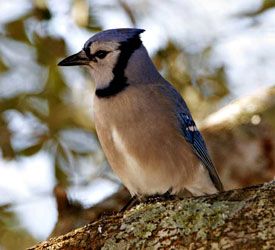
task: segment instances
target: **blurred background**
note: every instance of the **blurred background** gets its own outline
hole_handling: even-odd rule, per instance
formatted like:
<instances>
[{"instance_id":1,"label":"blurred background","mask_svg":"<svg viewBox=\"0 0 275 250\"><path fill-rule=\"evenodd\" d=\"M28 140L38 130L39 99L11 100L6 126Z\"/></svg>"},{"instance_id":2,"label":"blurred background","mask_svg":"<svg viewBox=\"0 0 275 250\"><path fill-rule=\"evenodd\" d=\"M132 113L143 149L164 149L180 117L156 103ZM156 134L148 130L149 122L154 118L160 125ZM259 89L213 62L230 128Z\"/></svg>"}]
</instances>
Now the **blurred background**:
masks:
<instances>
[{"instance_id":1,"label":"blurred background","mask_svg":"<svg viewBox=\"0 0 275 250\"><path fill-rule=\"evenodd\" d=\"M92 120L92 97L94 86L87 72L77 67L67 68L57 68L58 61L72 53L78 52L89 37L103 29L123 27L138 27L147 30L142 35L142 39L161 74L176 86L186 100L197 122L201 126L226 189L242 187L271 180L274 176L275 162L274 150L275 112L274 94L275 70L275 0L170 0L61 0L0 0L0 249L23 249L50 236L62 234L93 220L103 213L120 209L129 197L110 169L99 144ZM227 104L238 98L243 101Z\"/></svg>"}]
</instances>

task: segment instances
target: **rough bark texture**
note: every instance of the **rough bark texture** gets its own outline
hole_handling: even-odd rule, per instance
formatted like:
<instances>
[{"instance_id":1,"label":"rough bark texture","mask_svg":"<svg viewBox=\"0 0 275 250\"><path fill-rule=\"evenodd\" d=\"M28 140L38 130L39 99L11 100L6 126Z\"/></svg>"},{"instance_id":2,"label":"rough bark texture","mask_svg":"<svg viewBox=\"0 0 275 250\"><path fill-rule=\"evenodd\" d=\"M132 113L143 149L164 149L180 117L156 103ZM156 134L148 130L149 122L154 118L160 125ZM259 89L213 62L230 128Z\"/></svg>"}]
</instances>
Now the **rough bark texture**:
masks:
<instances>
[{"instance_id":1,"label":"rough bark texture","mask_svg":"<svg viewBox=\"0 0 275 250\"><path fill-rule=\"evenodd\" d=\"M104 217L86 226L73 231L65 235L51 239L29 249L134 249L250 249L274 249L275 243L275 181L267 184L229 191L215 195L195 198L175 199L144 204L141 204L122 214L118 214Z\"/></svg>"}]
</instances>

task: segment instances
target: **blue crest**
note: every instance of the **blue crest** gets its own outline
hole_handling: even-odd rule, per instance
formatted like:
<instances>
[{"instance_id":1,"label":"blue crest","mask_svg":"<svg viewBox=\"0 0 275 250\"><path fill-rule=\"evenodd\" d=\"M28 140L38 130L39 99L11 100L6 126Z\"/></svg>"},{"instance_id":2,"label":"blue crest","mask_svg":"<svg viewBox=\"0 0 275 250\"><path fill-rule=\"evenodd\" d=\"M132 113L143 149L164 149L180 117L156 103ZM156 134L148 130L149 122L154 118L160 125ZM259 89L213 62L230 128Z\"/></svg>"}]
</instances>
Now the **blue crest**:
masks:
<instances>
[{"instance_id":1,"label":"blue crest","mask_svg":"<svg viewBox=\"0 0 275 250\"><path fill-rule=\"evenodd\" d=\"M92 43L96 41L110 41L121 42L126 41L131 38L138 36L145 31L144 29L128 28L121 28L117 29L111 29L100 32L91 37L85 44L84 47L89 47L91 44Z\"/></svg>"}]
</instances>

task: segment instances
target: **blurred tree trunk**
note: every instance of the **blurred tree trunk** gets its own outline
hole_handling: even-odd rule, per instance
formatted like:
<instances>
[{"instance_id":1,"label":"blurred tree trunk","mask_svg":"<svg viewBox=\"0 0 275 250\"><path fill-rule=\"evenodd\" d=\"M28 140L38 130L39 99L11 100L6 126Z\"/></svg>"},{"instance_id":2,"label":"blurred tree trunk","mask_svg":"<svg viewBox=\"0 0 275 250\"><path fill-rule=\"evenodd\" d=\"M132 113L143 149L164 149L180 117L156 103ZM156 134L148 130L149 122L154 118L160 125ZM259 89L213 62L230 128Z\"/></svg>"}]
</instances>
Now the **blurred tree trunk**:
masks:
<instances>
[{"instance_id":1,"label":"blurred tree trunk","mask_svg":"<svg viewBox=\"0 0 275 250\"><path fill-rule=\"evenodd\" d=\"M73 203L69 200L65 191L62 187L58 186L55 189L55 195L57 203L58 213L58 220L54 229L50 236L50 237L57 236L64 234L72 230L96 220L101 216L105 214L109 214L118 211L127 204L131 197L127 189L123 187L119 189L116 193L105 199L98 204L94 205L93 207L84 209L81 205Z\"/></svg>"},{"instance_id":2,"label":"blurred tree trunk","mask_svg":"<svg viewBox=\"0 0 275 250\"><path fill-rule=\"evenodd\" d=\"M264 89L254 94L237 100L227 105L214 114L209 116L201 125L202 132L206 140L211 155L220 175L226 190L258 184L270 181L274 178L275 174L275 87Z\"/></svg>"},{"instance_id":3,"label":"blurred tree trunk","mask_svg":"<svg viewBox=\"0 0 275 250\"><path fill-rule=\"evenodd\" d=\"M49 240L29 249L142 249L249 249L272 249L275 245L275 219L274 215L275 195L275 180L272 183L236 190L229 191L211 196L187 198L183 199L175 199L144 204L141 204L128 211L123 214L119 213L115 215L103 217L93 223L62 236L55 238Z\"/></svg>"}]
</instances>

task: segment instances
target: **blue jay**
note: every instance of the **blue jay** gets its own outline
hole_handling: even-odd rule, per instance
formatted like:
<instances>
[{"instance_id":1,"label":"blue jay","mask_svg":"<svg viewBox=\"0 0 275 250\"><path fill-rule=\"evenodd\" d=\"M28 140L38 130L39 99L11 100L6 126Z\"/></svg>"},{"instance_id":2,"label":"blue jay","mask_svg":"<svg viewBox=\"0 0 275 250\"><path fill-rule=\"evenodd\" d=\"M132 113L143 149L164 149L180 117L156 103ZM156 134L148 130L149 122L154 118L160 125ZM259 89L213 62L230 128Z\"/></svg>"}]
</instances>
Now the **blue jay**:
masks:
<instances>
[{"instance_id":1,"label":"blue jay","mask_svg":"<svg viewBox=\"0 0 275 250\"><path fill-rule=\"evenodd\" d=\"M96 34L87 41L80 52L66 58L59 63L60 66L71 66L78 65L85 66L89 71L96 85L95 93L93 102L94 120L97 133L104 152L112 168L132 195L140 197L167 193L176 194L186 191L195 196L215 193L224 189L208 153L204 140L197 127L184 100L172 85L161 76L153 64L139 36L145 30L130 28L123 29L110 29Z\"/></svg>"}]
</instances>

